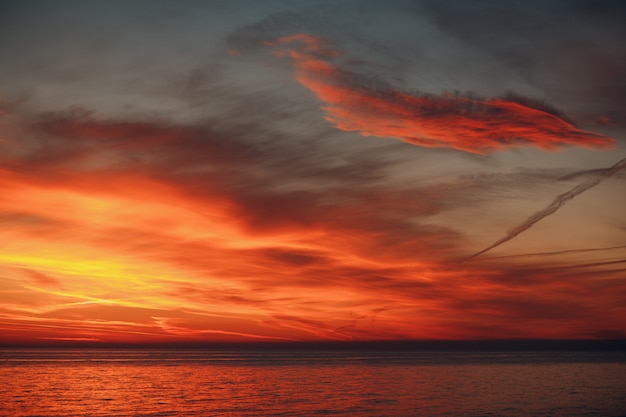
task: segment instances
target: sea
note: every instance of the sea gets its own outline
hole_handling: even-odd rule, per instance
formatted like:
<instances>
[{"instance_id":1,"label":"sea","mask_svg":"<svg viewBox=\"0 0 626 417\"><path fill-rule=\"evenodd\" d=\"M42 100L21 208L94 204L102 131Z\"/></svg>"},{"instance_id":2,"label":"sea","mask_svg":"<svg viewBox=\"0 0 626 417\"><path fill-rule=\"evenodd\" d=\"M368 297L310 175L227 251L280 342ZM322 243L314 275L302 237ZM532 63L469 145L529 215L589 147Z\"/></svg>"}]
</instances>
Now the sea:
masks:
<instances>
[{"instance_id":1,"label":"sea","mask_svg":"<svg viewBox=\"0 0 626 417\"><path fill-rule=\"evenodd\" d=\"M0 349L0 416L70 417L75 416L460 416L552 416L557 417L594 416L611 417L626 416L626 352L512 351L358 351L240 350L92 348L86 349Z\"/></svg>"}]
</instances>

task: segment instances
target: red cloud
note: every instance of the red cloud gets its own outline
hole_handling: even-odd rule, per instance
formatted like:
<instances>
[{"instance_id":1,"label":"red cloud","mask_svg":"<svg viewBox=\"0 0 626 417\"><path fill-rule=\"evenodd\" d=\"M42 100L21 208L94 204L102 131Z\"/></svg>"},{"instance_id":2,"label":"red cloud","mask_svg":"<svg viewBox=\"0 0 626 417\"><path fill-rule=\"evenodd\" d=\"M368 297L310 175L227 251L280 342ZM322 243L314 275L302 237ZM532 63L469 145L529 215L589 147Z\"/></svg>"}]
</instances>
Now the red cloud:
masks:
<instances>
[{"instance_id":1,"label":"red cloud","mask_svg":"<svg viewBox=\"0 0 626 417\"><path fill-rule=\"evenodd\" d=\"M463 238L451 229L422 223L420 218L441 211L441 188L410 190L372 183L362 174L371 170L367 163L355 171L330 170L321 165L290 164L296 148L275 145L272 152L256 151L245 135L219 133L204 124L185 126L151 120L119 121L67 116L32 121L9 133L0 162L0 274L7 279L0 280L0 342L94 339L111 342L135 341L348 340L508 337L597 337L607 331L624 335L624 275L619 258L569 267L568 262L531 265L525 268L505 260L481 260L462 264L448 261L462 253ZM305 177L316 186L289 190L279 187L289 177Z\"/></svg>"},{"instance_id":2,"label":"red cloud","mask_svg":"<svg viewBox=\"0 0 626 417\"><path fill-rule=\"evenodd\" d=\"M448 147L479 154L524 145L532 145L548 151L562 145L570 145L605 148L613 145L613 140L606 136L578 129L563 118L542 106L530 106L529 100L510 98L479 99L471 96L445 93L441 95L419 94L409 94L385 88L373 88L358 82L362 78L333 64L328 60L337 53L324 47L324 41L307 34L297 34L281 38L267 45L276 47L298 41L299 45L286 51L275 50L275 55L291 57L296 73L296 79L327 105L322 108L327 112L326 119L340 130L358 132L364 136L373 136L397 139L423 147Z\"/></svg>"}]
</instances>

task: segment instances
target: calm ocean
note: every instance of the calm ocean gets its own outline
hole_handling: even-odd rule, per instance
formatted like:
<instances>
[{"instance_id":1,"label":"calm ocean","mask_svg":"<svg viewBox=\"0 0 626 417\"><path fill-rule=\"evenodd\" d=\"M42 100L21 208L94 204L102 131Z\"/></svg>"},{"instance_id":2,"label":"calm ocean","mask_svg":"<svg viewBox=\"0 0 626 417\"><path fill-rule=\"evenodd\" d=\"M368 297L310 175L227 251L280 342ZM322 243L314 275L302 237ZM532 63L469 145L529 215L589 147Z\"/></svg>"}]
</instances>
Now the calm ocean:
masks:
<instances>
[{"instance_id":1,"label":"calm ocean","mask_svg":"<svg viewBox=\"0 0 626 417\"><path fill-rule=\"evenodd\" d=\"M317 416L322 415L381 416L626 416L626 354L622 352L417 352L395 351L354 352L336 351L233 352L192 350L68 349L49 350L23 349L2 349L0 353L0 416Z\"/></svg>"}]
</instances>

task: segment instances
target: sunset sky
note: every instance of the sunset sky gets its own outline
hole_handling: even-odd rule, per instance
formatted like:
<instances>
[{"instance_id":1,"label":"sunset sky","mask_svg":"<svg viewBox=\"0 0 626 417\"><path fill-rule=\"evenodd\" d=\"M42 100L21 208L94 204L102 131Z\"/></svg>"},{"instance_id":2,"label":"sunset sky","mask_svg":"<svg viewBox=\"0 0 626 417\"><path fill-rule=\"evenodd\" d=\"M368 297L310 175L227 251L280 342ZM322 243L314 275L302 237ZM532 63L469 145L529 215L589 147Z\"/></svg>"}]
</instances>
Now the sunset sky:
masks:
<instances>
[{"instance_id":1,"label":"sunset sky","mask_svg":"<svg viewBox=\"0 0 626 417\"><path fill-rule=\"evenodd\" d=\"M626 8L623 2L606 0L500 1L491 0L305 1L60 1L0 0L0 343L70 341L130 342L391 340L418 339L626 339L626 111Z\"/></svg>"}]
</instances>

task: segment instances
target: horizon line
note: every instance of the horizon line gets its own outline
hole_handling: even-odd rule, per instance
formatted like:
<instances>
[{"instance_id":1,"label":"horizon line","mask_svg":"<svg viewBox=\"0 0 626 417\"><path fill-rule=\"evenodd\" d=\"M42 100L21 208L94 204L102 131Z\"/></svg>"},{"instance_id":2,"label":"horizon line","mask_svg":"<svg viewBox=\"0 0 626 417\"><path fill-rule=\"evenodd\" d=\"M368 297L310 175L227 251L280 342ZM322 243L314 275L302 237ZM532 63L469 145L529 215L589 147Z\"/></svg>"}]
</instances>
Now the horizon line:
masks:
<instances>
[{"instance_id":1,"label":"horizon line","mask_svg":"<svg viewBox=\"0 0 626 417\"><path fill-rule=\"evenodd\" d=\"M389 350L413 350L417 351L436 350L472 350L483 351L506 350L510 351L541 350L587 350L591 351L610 350L626 351L626 338L619 339L491 339L469 340L370 340L348 341L311 341L233 342L217 341L213 342L203 341L149 342L111 342L89 341L50 340L38 342L30 341L0 342L0 349L18 349L22 348L43 349L69 348L138 349L190 349L223 350L227 349L238 350Z\"/></svg>"}]
</instances>

